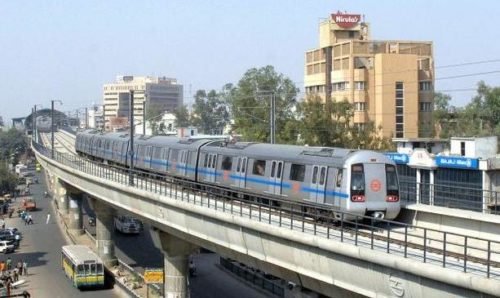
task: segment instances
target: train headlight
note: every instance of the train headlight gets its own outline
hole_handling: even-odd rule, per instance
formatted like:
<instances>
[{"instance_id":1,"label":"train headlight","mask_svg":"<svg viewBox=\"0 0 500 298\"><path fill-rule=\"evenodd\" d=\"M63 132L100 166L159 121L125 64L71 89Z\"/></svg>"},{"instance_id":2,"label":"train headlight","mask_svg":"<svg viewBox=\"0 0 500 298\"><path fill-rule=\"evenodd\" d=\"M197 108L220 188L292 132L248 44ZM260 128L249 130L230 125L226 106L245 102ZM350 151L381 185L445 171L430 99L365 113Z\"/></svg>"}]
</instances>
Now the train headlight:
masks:
<instances>
[{"instance_id":1,"label":"train headlight","mask_svg":"<svg viewBox=\"0 0 500 298\"><path fill-rule=\"evenodd\" d=\"M386 202L398 202L399 200L399 196L395 195L389 195L387 196L386 197Z\"/></svg>"},{"instance_id":2,"label":"train headlight","mask_svg":"<svg viewBox=\"0 0 500 298\"><path fill-rule=\"evenodd\" d=\"M365 202L365 196L363 195L352 195L351 197L351 201L354 202Z\"/></svg>"}]
</instances>

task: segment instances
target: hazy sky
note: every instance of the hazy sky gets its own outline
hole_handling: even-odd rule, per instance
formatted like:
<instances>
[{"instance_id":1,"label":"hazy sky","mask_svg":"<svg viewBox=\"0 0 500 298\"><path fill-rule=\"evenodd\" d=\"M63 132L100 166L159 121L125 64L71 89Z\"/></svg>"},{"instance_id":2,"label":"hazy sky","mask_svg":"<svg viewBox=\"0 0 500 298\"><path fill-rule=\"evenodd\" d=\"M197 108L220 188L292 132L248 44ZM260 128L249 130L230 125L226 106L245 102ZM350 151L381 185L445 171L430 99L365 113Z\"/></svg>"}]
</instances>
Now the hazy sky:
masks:
<instances>
[{"instance_id":1,"label":"hazy sky","mask_svg":"<svg viewBox=\"0 0 500 298\"><path fill-rule=\"evenodd\" d=\"M88 1L65 0L61 1L14 1L0 0L0 80L2 87L0 98L0 114L8 122L12 117L27 116L35 103L49 108L51 99L63 100L62 112L102 102L101 88L104 83L114 81L118 74L167 76L177 78L184 87L185 102L189 102L197 89L219 89L226 83L236 83L248 68L271 65L294 81L303 92L304 51L318 46L318 22L338 10L364 14L371 26L372 39L397 39L433 41L436 70L436 90L448 90L453 97L452 104L460 106L468 102L478 81L482 79L492 85L500 85L500 72L456 78L451 76L500 71L500 42L499 23L500 1L493 0L461 1L394 1L259 0L191 1L187 0L153 1ZM496 62L449 68L441 66L496 59Z\"/></svg>"}]
</instances>

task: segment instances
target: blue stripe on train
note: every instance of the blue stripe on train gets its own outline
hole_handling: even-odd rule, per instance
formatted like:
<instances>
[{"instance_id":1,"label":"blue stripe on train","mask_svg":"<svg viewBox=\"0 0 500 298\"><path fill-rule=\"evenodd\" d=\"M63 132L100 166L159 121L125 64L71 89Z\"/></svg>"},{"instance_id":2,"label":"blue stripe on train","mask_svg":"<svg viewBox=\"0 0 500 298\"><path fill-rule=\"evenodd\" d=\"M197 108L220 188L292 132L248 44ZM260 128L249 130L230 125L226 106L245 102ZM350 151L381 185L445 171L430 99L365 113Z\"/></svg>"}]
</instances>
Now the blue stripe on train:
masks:
<instances>
[{"instance_id":1,"label":"blue stripe on train","mask_svg":"<svg viewBox=\"0 0 500 298\"><path fill-rule=\"evenodd\" d=\"M265 179L252 177L243 177L232 174L229 177L236 180L246 180L244 181L270 186L280 186L285 189L291 189L292 187L291 183L285 182L277 182ZM326 191L304 186L300 186L300 192L321 194L328 196L339 197L343 199L348 199L349 195L345 193L337 192L332 190ZM213 169L199 168L198 171L199 174L208 175L212 175L220 177L222 176L222 172L216 172L214 173ZM153 159L149 162L152 164L163 166L170 166L170 162L167 160L161 160ZM196 168L190 166L177 164L176 168L181 170L185 170L189 172L195 172ZM134 157L135 161L137 161L137 156ZM120 156L122 157L126 156L126 154Z\"/></svg>"}]
</instances>

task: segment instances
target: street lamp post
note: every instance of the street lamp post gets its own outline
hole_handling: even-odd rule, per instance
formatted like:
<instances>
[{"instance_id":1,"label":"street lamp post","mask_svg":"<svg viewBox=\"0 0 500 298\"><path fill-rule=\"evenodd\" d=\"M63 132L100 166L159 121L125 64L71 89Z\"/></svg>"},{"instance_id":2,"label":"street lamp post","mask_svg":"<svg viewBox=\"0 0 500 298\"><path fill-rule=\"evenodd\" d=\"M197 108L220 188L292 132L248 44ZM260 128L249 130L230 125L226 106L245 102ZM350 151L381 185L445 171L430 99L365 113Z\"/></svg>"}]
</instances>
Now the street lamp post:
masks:
<instances>
[{"instance_id":1,"label":"street lamp post","mask_svg":"<svg viewBox=\"0 0 500 298\"><path fill-rule=\"evenodd\" d=\"M51 157L53 160L54 156L54 121L54 103L57 102L61 104L62 106L62 101L58 100L51 100Z\"/></svg>"},{"instance_id":2,"label":"street lamp post","mask_svg":"<svg viewBox=\"0 0 500 298\"><path fill-rule=\"evenodd\" d=\"M37 109L37 106L43 107L41 105L35 104L33 108L33 113L32 126L33 130L32 135L34 135L34 139L35 143L38 143L37 124L36 126Z\"/></svg>"},{"instance_id":3,"label":"street lamp post","mask_svg":"<svg viewBox=\"0 0 500 298\"><path fill-rule=\"evenodd\" d=\"M130 148L129 152L130 158L129 179L129 185L134 185L133 169L134 165L134 91L130 89L129 108L129 126Z\"/></svg>"}]
</instances>

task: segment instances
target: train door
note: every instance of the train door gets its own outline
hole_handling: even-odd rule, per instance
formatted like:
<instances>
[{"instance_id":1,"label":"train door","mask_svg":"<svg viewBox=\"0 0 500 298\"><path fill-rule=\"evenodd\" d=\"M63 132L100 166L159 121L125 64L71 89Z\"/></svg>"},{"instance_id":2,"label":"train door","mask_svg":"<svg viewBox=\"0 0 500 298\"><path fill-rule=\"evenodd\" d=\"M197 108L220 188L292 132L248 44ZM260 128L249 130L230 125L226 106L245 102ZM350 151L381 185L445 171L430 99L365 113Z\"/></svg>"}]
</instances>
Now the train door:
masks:
<instances>
[{"instance_id":1,"label":"train door","mask_svg":"<svg viewBox=\"0 0 500 298\"><path fill-rule=\"evenodd\" d=\"M365 199L368 204L369 201L369 208L381 208L385 209L386 189L386 182L384 172L386 166L379 164L372 164L366 163L362 165L356 164L352 166L352 172L350 176L355 177L354 170L363 171L364 175L364 184L360 187L365 189ZM357 186L354 178L351 178L351 194ZM358 173L356 176L361 177Z\"/></svg>"},{"instance_id":2,"label":"train door","mask_svg":"<svg viewBox=\"0 0 500 298\"><path fill-rule=\"evenodd\" d=\"M162 166L158 169L162 170L167 171L169 167L168 157L169 155L169 149L167 148L161 148L160 161L160 165Z\"/></svg>"},{"instance_id":3,"label":"train door","mask_svg":"<svg viewBox=\"0 0 500 298\"><path fill-rule=\"evenodd\" d=\"M272 194L281 195L282 185L283 165L283 161L272 161L271 164L271 170L270 177L269 192Z\"/></svg>"},{"instance_id":4,"label":"train door","mask_svg":"<svg viewBox=\"0 0 500 298\"><path fill-rule=\"evenodd\" d=\"M208 182L215 183L216 177L216 165L217 155L215 154L210 153L206 153L204 158L204 162L203 166L204 168L205 178L204 180Z\"/></svg>"},{"instance_id":5,"label":"train door","mask_svg":"<svg viewBox=\"0 0 500 298\"><path fill-rule=\"evenodd\" d=\"M246 173L247 161L247 157L238 157L238 159L237 164L234 181L235 179L235 186L236 186L240 188L245 188L246 186Z\"/></svg>"},{"instance_id":6,"label":"train door","mask_svg":"<svg viewBox=\"0 0 500 298\"><path fill-rule=\"evenodd\" d=\"M151 164L153 152L153 148L152 146L148 146L147 148L146 146L146 153L144 158L146 159L145 162L145 167L150 168L151 168Z\"/></svg>"},{"instance_id":7,"label":"train door","mask_svg":"<svg viewBox=\"0 0 500 298\"><path fill-rule=\"evenodd\" d=\"M314 165L312 170L311 181L311 188L310 199L312 202L323 203L325 202L325 191L327 176L327 167L325 166Z\"/></svg>"},{"instance_id":8,"label":"train door","mask_svg":"<svg viewBox=\"0 0 500 298\"><path fill-rule=\"evenodd\" d=\"M341 194L345 192L346 191L342 192L343 169L338 169L338 170L335 177L334 186L334 205L340 207L345 207L346 203L346 202L342 200Z\"/></svg>"},{"instance_id":9,"label":"train door","mask_svg":"<svg viewBox=\"0 0 500 298\"><path fill-rule=\"evenodd\" d=\"M180 153L180 156L177 168L177 173L182 175L185 176L186 176L187 172L187 168L188 152L187 150L182 150L178 153Z\"/></svg>"}]
</instances>

